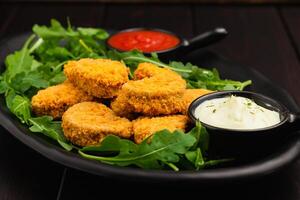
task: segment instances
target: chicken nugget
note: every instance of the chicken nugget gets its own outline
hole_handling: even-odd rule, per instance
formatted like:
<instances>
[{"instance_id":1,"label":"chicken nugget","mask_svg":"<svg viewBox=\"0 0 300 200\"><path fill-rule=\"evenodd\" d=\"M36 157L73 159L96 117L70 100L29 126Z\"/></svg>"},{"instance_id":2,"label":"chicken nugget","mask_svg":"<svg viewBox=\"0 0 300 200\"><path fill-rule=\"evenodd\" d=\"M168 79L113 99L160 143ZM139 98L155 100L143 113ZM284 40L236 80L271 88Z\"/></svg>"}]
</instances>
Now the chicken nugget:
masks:
<instances>
[{"instance_id":1,"label":"chicken nugget","mask_svg":"<svg viewBox=\"0 0 300 200\"><path fill-rule=\"evenodd\" d=\"M135 118L136 112L135 114L134 109L128 102L128 100L125 94L124 96L124 93L120 92L117 98L111 102L110 106L114 113L119 116L124 117L131 120Z\"/></svg>"},{"instance_id":2,"label":"chicken nugget","mask_svg":"<svg viewBox=\"0 0 300 200\"><path fill-rule=\"evenodd\" d=\"M151 136L156 132L161 130L166 129L172 132L176 130L180 130L184 131L187 126L188 122L188 117L184 115L174 115L170 116L156 117L151 118L147 117L138 118L137 120L133 121L133 127L134 141L139 144L140 143L147 138Z\"/></svg>"},{"instance_id":3,"label":"chicken nugget","mask_svg":"<svg viewBox=\"0 0 300 200\"><path fill-rule=\"evenodd\" d=\"M128 111L132 111L138 113L150 116L166 115L171 114L175 114L180 112L182 107L180 103L186 87L186 82L182 79L180 75L168 69L163 69L156 66L152 64L148 64L142 63L138 67L135 73L136 78L143 78L140 80L130 81L123 85L122 89L120 90L119 95L113 104L112 109L119 114L121 110L124 114L124 109L128 114ZM127 103L124 103L126 99Z\"/></svg>"},{"instance_id":4,"label":"chicken nugget","mask_svg":"<svg viewBox=\"0 0 300 200\"><path fill-rule=\"evenodd\" d=\"M187 89L184 94L183 96L182 103L182 109L181 113L183 114L187 114L188 108L191 103L197 98L206 94L213 92L213 91L205 89Z\"/></svg>"},{"instance_id":5,"label":"chicken nugget","mask_svg":"<svg viewBox=\"0 0 300 200\"><path fill-rule=\"evenodd\" d=\"M166 74L170 76L170 75L178 78L181 78L177 73L169 69L163 68L158 67L158 66L151 63L140 63L134 73L134 77L137 81L138 80L148 77L149 78L157 75Z\"/></svg>"},{"instance_id":6,"label":"chicken nugget","mask_svg":"<svg viewBox=\"0 0 300 200\"><path fill-rule=\"evenodd\" d=\"M77 87L85 91L89 94L96 97L101 98L111 98L116 97L118 92L122 85L128 81L128 70L126 66L122 63L118 61L114 61L107 59L91 59L87 58L76 61L69 61L64 67L64 72L68 79Z\"/></svg>"},{"instance_id":7,"label":"chicken nugget","mask_svg":"<svg viewBox=\"0 0 300 200\"><path fill-rule=\"evenodd\" d=\"M73 143L77 145L82 146L96 145L102 141L105 136L111 134L124 138L129 138L132 134L132 123L128 119L119 117L115 115L113 111L104 105L100 103L92 102L83 102L75 105L69 108L64 114L62 118L62 126L64 133L65 137Z\"/></svg>"},{"instance_id":8,"label":"chicken nugget","mask_svg":"<svg viewBox=\"0 0 300 200\"><path fill-rule=\"evenodd\" d=\"M33 112L34 113L39 116L48 115L52 116L55 119L59 119L68 108L73 105L80 102L87 101L92 101L93 97L88 95L84 91L80 90L72 85L69 81L65 81L64 83L54 86L49 87L45 89L39 90L37 94L32 97L31 104Z\"/></svg>"}]
</instances>

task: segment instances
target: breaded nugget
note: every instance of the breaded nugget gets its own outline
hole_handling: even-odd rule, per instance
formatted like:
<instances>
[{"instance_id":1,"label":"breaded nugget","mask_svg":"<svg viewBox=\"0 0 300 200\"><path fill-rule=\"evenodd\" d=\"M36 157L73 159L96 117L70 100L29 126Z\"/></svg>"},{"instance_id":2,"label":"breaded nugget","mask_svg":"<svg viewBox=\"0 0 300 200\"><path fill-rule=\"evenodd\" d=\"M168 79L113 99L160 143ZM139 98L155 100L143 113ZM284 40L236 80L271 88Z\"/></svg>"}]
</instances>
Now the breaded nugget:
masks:
<instances>
[{"instance_id":1,"label":"breaded nugget","mask_svg":"<svg viewBox=\"0 0 300 200\"><path fill-rule=\"evenodd\" d=\"M113 110L116 115L127 118L128 119L133 119L135 115L134 109L128 102L128 100L125 94L124 96L124 93L120 92L117 98L111 102L110 106L112 110Z\"/></svg>"},{"instance_id":2,"label":"breaded nugget","mask_svg":"<svg viewBox=\"0 0 300 200\"><path fill-rule=\"evenodd\" d=\"M152 135L156 132L161 130L166 129L172 132L178 129L184 131L187 126L188 122L188 117L184 115L171 115L173 116L155 117L151 118L147 117L137 119L137 120L133 121L133 127L134 141L139 144L140 143L145 139Z\"/></svg>"},{"instance_id":3,"label":"breaded nugget","mask_svg":"<svg viewBox=\"0 0 300 200\"><path fill-rule=\"evenodd\" d=\"M49 115L56 119L60 118L67 109L71 106L77 103L85 101L92 101L93 97L73 86L68 80L63 83L55 86L52 86L42 90L39 90L37 94L32 97L31 104L33 112L38 116Z\"/></svg>"},{"instance_id":4,"label":"breaded nugget","mask_svg":"<svg viewBox=\"0 0 300 200\"><path fill-rule=\"evenodd\" d=\"M112 98L116 96L118 92L122 85L128 81L128 70L126 66L122 63L118 61L114 61L107 59L90 59L86 58L78 61L69 61L64 67L64 72L68 79L77 87L85 91L89 94L96 97L101 98Z\"/></svg>"},{"instance_id":5,"label":"breaded nugget","mask_svg":"<svg viewBox=\"0 0 300 200\"><path fill-rule=\"evenodd\" d=\"M167 73L169 75L171 74L175 76L179 76L178 75L177 73L172 71L168 69L158 67L158 66L151 63L140 63L134 73L134 77L137 81L138 80L148 77L148 78L165 73Z\"/></svg>"},{"instance_id":6,"label":"breaded nugget","mask_svg":"<svg viewBox=\"0 0 300 200\"><path fill-rule=\"evenodd\" d=\"M182 110L181 112L182 114L186 114L188 110L189 105L197 98L206 94L213 92L213 91L205 89L187 89L184 94L183 96L182 103Z\"/></svg>"},{"instance_id":7,"label":"breaded nugget","mask_svg":"<svg viewBox=\"0 0 300 200\"><path fill-rule=\"evenodd\" d=\"M125 109L127 114L130 111L150 116L166 115L171 114L175 114L181 111L181 107L180 100L183 96L186 86L186 82L182 79L180 75L168 69L163 69L156 66L152 64L146 63L148 64L142 63L138 67L135 73L136 79L143 78L140 80L130 81L123 85L123 86L119 93L119 96L112 105L112 109L118 114L123 114ZM118 112L122 110L122 113Z\"/></svg>"},{"instance_id":8,"label":"breaded nugget","mask_svg":"<svg viewBox=\"0 0 300 200\"><path fill-rule=\"evenodd\" d=\"M69 108L64 114L62 118L62 126L64 133L65 137L73 143L80 146L84 146L95 145L102 141L102 140L106 135L111 134L116 135L123 138L129 138L132 134L132 123L128 119L119 117L115 115L113 111L104 105L99 103L93 102L83 102L75 105Z\"/></svg>"}]
</instances>

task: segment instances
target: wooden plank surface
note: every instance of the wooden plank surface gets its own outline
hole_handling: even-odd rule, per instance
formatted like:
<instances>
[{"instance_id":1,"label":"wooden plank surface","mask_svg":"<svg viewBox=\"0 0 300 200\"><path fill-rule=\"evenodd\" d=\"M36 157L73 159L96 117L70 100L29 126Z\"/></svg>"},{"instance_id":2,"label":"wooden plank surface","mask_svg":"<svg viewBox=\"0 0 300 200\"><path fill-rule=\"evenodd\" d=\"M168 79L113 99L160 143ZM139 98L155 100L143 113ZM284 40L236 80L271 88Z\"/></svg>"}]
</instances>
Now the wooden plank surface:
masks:
<instances>
[{"instance_id":1,"label":"wooden plank surface","mask_svg":"<svg viewBox=\"0 0 300 200\"><path fill-rule=\"evenodd\" d=\"M75 26L98 26L110 29L119 29L139 26L165 28L178 33L186 38L217 26L225 26L231 34L224 41L209 48L239 63L253 67L283 86L300 101L300 94L298 90L300 69L298 58L281 18L276 9L272 6L256 7L226 6L226 7L177 4L173 5L148 4L128 5L109 4L104 6L99 4L56 4L21 4L18 8L13 6L6 10L0 3L0 14L4 13L8 22L0 18L0 33L7 35L29 30L34 23L47 24L51 16L63 21L68 15ZM64 168L42 157L19 142L2 129L0 131L0 199L56 199L72 199L101 198L110 194L112 197L134 197L145 198L135 192L140 191L148 197L158 198L162 196L187 198L195 195L199 198L220 199L254 199L295 200L300 198L300 174L299 170L300 160L277 174L245 184L225 187L209 188L200 188L196 185L182 187L178 186L166 186L143 184L128 185L128 183L115 181L110 179L87 174L73 169L63 170ZM292 14L283 12L284 18L293 18L288 21L289 27L293 27L298 21L292 17L298 16L296 8ZM297 39L297 28L290 28L293 41ZM66 174L59 193L62 173ZM108 193L112 189L117 191L112 194ZM13 15L11 9L15 10Z\"/></svg>"},{"instance_id":2,"label":"wooden plank surface","mask_svg":"<svg viewBox=\"0 0 300 200\"><path fill-rule=\"evenodd\" d=\"M120 5L112 4L107 7L106 12L105 20L104 24L105 28L121 30L122 29L136 27L145 27L160 28L169 30L181 35L185 37L191 37L193 33L192 13L188 5L171 5L173 6L165 5L157 5L159 4L151 5L144 5L140 4L136 5L135 4L131 5Z\"/></svg>"},{"instance_id":3,"label":"wooden plank surface","mask_svg":"<svg viewBox=\"0 0 300 200\"><path fill-rule=\"evenodd\" d=\"M294 46L296 53L297 51L298 58L300 58L300 15L300 6L295 7L289 6L284 6L279 9L279 14L281 15L283 22L285 25L286 30L290 37L291 41Z\"/></svg>"},{"instance_id":4,"label":"wooden plank surface","mask_svg":"<svg viewBox=\"0 0 300 200\"><path fill-rule=\"evenodd\" d=\"M0 4L1 15L0 20L0 37L4 37L3 36L9 28L9 26L14 19L15 16L19 9L19 6L14 4L13 5L7 4Z\"/></svg>"},{"instance_id":5,"label":"wooden plank surface","mask_svg":"<svg viewBox=\"0 0 300 200\"><path fill-rule=\"evenodd\" d=\"M297 0L162 0L113 0L60 0L60 2L70 3L71 2L88 2L109 3L174 3L188 3L207 4L207 3L214 4L222 4L220 5L229 4L243 4L247 5L252 4L287 4L285 3L293 4L297 4L300 2ZM2 1L9 2L40 2L40 0L4 0ZM59 0L45 0L42 2L56 2Z\"/></svg>"},{"instance_id":6,"label":"wooden plank surface","mask_svg":"<svg viewBox=\"0 0 300 200\"><path fill-rule=\"evenodd\" d=\"M104 13L103 11L104 7L103 5L95 4L84 4L80 3L70 4L34 4L29 3L27 4L20 4L20 7L16 15L5 31L5 35L17 34L26 31L31 31L31 29L34 24L38 24L45 25L49 24L52 18L57 19L65 25L67 24L67 17L69 17L71 22L74 26L101 26L101 21L103 17Z\"/></svg>"},{"instance_id":7,"label":"wooden plank surface","mask_svg":"<svg viewBox=\"0 0 300 200\"><path fill-rule=\"evenodd\" d=\"M271 7L253 7L249 8L245 7L223 7L225 8L209 6L202 7L198 6L195 10L197 28L196 29L199 33L207 29L218 26L223 26L227 28L229 32L229 35L226 39L210 48L234 61L246 66L253 67L280 85L288 90L288 92L294 96L298 103L300 103L300 95L298 86L300 85L300 78L299 80L300 68L299 61L295 52L285 31L281 20L275 8Z\"/></svg>"}]
</instances>

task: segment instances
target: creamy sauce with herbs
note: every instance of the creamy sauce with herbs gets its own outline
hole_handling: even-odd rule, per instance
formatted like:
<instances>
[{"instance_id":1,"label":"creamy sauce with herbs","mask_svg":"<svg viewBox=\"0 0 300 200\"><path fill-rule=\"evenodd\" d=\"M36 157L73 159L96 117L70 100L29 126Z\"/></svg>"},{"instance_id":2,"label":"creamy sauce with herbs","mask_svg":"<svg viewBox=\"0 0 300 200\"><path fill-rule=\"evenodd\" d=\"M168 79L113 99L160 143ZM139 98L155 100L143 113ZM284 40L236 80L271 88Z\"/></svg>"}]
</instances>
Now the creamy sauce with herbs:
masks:
<instances>
[{"instance_id":1,"label":"creamy sauce with herbs","mask_svg":"<svg viewBox=\"0 0 300 200\"><path fill-rule=\"evenodd\" d=\"M205 101L198 106L195 111L195 117L199 119L201 122L217 127L231 129L256 129L268 127L276 124L280 122L280 116L278 112L270 110L258 105L253 101L247 98L235 96L229 96L227 97L214 99Z\"/></svg>"}]
</instances>

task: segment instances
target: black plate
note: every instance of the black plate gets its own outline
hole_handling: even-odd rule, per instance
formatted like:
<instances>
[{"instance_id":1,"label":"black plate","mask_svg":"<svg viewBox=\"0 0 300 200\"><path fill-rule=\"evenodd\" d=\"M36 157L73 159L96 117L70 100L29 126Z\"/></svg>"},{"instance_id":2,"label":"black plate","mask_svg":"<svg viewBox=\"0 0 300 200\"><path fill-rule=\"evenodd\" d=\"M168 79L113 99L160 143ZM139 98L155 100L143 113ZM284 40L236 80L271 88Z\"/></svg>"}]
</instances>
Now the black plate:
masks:
<instances>
[{"instance_id":1,"label":"black plate","mask_svg":"<svg viewBox=\"0 0 300 200\"><path fill-rule=\"evenodd\" d=\"M140 181L153 182L168 182L173 181L177 183L182 182L186 183L193 182L209 184L223 183L228 181L245 180L266 175L279 170L293 161L298 157L300 150L300 137L296 136L292 137L275 150L272 154L260 159L255 160L250 162L233 166L229 166L215 169L208 169L197 172L195 171L179 171L181 172L146 170L133 168L117 167L85 159L74 153L66 151L37 134L31 133L25 125L21 124L17 118L8 111L3 95L0 100L0 123L5 128L14 136L19 140L31 148L35 150L44 156L54 161L67 166L94 174L119 179ZM257 92L262 93L284 103L290 110L295 112L299 110L298 106L288 93L281 88L277 86L255 70L241 66L231 62L220 56L211 52L200 51L187 55L185 60L201 66L214 66L221 72L221 76L232 79L240 80L253 79L253 84L250 89ZM0 60L3 61L6 55L21 47L28 34L24 34L4 40L0 43ZM4 67L2 62L1 69L3 71Z\"/></svg>"}]
</instances>

